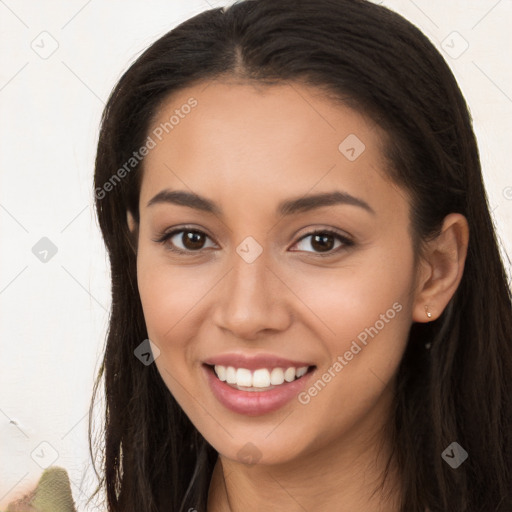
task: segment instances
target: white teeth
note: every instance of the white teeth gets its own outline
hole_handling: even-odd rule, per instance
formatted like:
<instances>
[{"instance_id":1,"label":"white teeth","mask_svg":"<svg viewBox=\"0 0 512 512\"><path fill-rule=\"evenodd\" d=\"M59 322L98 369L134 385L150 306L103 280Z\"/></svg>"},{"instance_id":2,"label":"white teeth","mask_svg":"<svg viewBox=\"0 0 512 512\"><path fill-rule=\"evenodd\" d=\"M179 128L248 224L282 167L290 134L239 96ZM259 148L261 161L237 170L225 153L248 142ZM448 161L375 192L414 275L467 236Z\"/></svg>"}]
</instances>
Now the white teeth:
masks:
<instances>
[{"instance_id":1,"label":"white teeth","mask_svg":"<svg viewBox=\"0 0 512 512\"><path fill-rule=\"evenodd\" d=\"M284 379L288 382L292 382L294 379L295 381L295 368L291 367L284 372Z\"/></svg>"},{"instance_id":2,"label":"white teeth","mask_svg":"<svg viewBox=\"0 0 512 512\"><path fill-rule=\"evenodd\" d=\"M221 381L226 381L226 376L227 372L225 367L223 366L216 365L215 367L215 371L218 377Z\"/></svg>"},{"instance_id":3,"label":"white teeth","mask_svg":"<svg viewBox=\"0 0 512 512\"><path fill-rule=\"evenodd\" d=\"M252 387L252 375L250 371L250 370L243 368L238 368L236 371L236 384L240 386Z\"/></svg>"},{"instance_id":4,"label":"white teeth","mask_svg":"<svg viewBox=\"0 0 512 512\"><path fill-rule=\"evenodd\" d=\"M235 368L231 366L226 367L221 365L215 365L214 369L219 380L238 386L260 388L267 388L272 385L273 386L281 385L285 382L291 382L307 373L309 366L299 367L301 368L289 367L285 369L281 368L274 368L270 371L265 368L258 369L253 372L244 368Z\"/></svg>"},{"instance_id":5,"label":"white teeth","mask_svg":"<svg viewBox=\"0 0 512 512\"><path fill-rule=\"evenodd\" d=\"M250 386L262 388L267 387L271 384L270 377L270 372L266 369L257 369L252 376L252 384L248 384Z\"/></svg>"},{"instance_id":6,"label":"white teeth","mask_svg":"<svg viewBox=\"0 0 512 512\"><path fill-rule=\"evenodd\" d=\"M284 373L282 369L283 368L274 368L271 373L270 376L270 381L272 385L279 385L283 383L284 381Z\"/></svg>"},{"instance_id":7,"label":"white teeth","mask_svg":"<svg viewBox=\"0 0 512 512\"><path fill-rule=\"evenodd\" d=\"M230 384L236 384L237 380L236 375L236 370L232 367L228 367L226 370L226 382Z\"/></svg>"},{"instance_id":8,"label":"white teeth","mask_svg":"<svg viewBox=\"0 0 512 512\"><path fill-rule=\"evenodd\" d=\"M296 377L298 378L302 376L307 373L308 367L300 367L302 368L298 368L296 372Z\"/></svg>"}]
</instances>

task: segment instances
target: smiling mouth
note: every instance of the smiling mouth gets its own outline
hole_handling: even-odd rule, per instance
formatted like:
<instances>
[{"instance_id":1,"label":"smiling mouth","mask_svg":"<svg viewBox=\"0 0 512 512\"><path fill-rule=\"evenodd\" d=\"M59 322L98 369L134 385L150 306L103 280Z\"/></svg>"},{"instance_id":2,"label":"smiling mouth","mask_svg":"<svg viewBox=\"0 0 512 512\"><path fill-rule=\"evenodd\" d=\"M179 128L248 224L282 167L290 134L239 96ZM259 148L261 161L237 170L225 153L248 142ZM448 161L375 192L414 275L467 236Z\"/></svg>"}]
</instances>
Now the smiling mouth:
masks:
<instances>
[{"instance_id":1,"label":"smiling mouth","mask_svg":"<svg viewBox=\"0 0 512 512\"><path fill-rule=\"evenodd\" d=\"M285 386L290 383L300 379L315 370L316 365L297 367L279 368L261 368L254 371L244 368L236 368L232 366L212 365L204 364L218 379L234 389L242 391L257 392L268 391Z\"/></svg>"}]
</instances>

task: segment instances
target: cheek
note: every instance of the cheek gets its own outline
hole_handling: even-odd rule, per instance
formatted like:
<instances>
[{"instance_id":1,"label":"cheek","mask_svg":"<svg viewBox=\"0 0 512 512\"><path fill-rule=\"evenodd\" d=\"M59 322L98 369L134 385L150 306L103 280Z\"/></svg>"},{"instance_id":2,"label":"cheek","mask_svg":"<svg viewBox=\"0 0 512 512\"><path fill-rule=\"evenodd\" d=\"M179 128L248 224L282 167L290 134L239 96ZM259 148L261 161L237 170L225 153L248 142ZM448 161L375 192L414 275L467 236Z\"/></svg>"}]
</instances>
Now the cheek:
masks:
<instances>
[{"instance_id":1,"label":"cheek","mask_svg":"<svg viewBox=\"0 0 512 512\"><path fill-rule=\"evenodd\" d=\"M160 256L143 249L139 252L137 261L138 285L148 336L161 352L155 360L155 364L168 389L185 410L190 411L190 393L195 394L196 383L190 374L190 363L193 359L194 341L194 330L198 323L194 317L201 299L205 295L206 279L204 272L202 277L191 268L185 270L171 265Z\"/></svg>"},{"instance_id":2,"label":"cheek","mask_svg":"<svg viewBox=\"0 0 512 512\"><path fill-rule=\"evenodd\" d=\"M326 269L317 269L313 271L289 273L287 281L309 310L309 314L304 313L303 318L309 317L315 319L318 326L325 335L324 339L336 339L342 344L343 340L354 339L361 332L378 322L379 328L384 320L387 331L390 325L404 323L407 327L410 322L414 270L412 252L403 251L399 255L391 248L386 251L369 251L363 256L347 260L347 264L338 268Z\"/></svg>"},{"instance_id":3,"label":"cheek","mask_svg":"<svg viewBox=\"0 0 512 512\"><path fill-rule=\"evenodd\" d=\"M200 315L210 293L219 279L219 273L207 265L185 265L171 264L167 255L160 250L155 250L149 247L141 247L137 259L137 280L144 316L149 338L157 344L163 355L181 352L178 358L183 359L192 348L190 342L194 334L195 329L199 328L199 320L196 316Z\"/></svg>"},{"instance_id":4,"label":"cheek","mask_svg":"<svg viewBox=\"0 0 512 512\"><path fill-rule=\"evenodd\" d=\"M163 334L172 328L180 311L185 305L187 301L187 295L184 287L180 285L180 280L178 276L174 276L161 266L153 263L141 253L137 261L138 273L138 286L148 333L156 341L160 340Z\"/></svg>"},{"instance_id":5,"label":"cheek","mask_svg":"<svg viewBox=\"0 0 512 512\"><path fill-rule=\"evenodd\" d=\"M171 328L175 318L186 305L190 296L194 288L186 288L182 274L166 262L162 249L158 246L153 247L149 242L144 241L150 237L141 229L137 258L137 283L148 330L148 334L160 334L163 329L167 330Z\"/></svg>"},{"instance_id":6,"label":"cheek","mask_svg":"<svg viewBox=\"0 0 512 512\"><path fill-rule=\"evenodd\" d=\"M306 278L301 289L301 298L314 314L317 336L317 343L322 344L327 356L318 373L318 379L299 396L299 402L304 405L303 414L316 426L311 430L319 432L319 436L325 441L329 435L349 427L352 422L359 421L380 402L389 398L386 389L396 372L401 360L407 343L412 313L411 290L413 283L413 254L402 254L399 260L393 250L386 256L384 252L360 265ZM325 413L334 409L344 412L332 418L330 426L325 426Z\"/></svg>"},{"instance_id":7,"label":"cheek","mask_svg":"<svg viewBox=\"0 0 512 512\"><path fill-rule=\"evenodd\" d=\"M347 416L339 419L340 425L349 418L359 417L376 403L398 368L406 346L412 318L413 252L404 251L405 243L400 253L393 247L377 252L370 251L355 264L329 272L303 275L300 297L314 315L308 314L313 319L309 329L317 333L316 338L327 356L319 373L320 382L309 389L301 397L301 404L309 404L307 408L314 415L332 407L339 407L347 412ZM353 398L356 389L358 399Z\"/></svg>"}]
</instances>

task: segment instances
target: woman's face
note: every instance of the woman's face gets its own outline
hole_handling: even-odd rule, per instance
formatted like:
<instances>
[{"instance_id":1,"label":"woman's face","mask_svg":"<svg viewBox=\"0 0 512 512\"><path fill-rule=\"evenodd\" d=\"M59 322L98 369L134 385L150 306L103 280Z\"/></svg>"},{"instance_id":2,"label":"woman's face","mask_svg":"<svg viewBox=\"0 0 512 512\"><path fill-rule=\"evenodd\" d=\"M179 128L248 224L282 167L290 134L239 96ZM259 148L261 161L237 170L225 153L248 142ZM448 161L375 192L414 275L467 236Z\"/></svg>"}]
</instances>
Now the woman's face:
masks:
<instances>
[{"instance_id":1,"label":"woman's face","mask_svg":"<svg viewBox=\"0 0 512 512\"><path fill-rule=\"evenodd\" d=\"M141 190L137 256L138 282L149 338L159 349L155 363L164 382L198 430L221 455L234 460L267 464L283 463L337 448L360 451L386 422L393 395L393 381L407 341L416 295L416 274L409 228L409 203L405 193L386 178L379 130L362 115L328 101L317 89L299 85L258 86L214 81L178 92L163 105L150 129ZM211 367L215 362L218 368L220 379Z\"/></svg>"}]
</instances>

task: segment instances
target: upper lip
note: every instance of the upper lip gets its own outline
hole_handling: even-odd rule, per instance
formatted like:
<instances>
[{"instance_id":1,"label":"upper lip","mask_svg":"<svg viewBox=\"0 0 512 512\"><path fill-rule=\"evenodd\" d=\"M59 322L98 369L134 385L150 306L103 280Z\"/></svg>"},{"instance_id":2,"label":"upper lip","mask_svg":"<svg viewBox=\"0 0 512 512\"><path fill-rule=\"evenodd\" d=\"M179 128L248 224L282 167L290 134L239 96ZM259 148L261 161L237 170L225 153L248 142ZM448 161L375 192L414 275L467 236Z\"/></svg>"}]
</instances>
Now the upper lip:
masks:
<instances>
[{"instance_id":1,"label":"upper lip","mask_svg":"<svg viewBox=\"0 0 512 512\"><path fill-rule=\"evenodd\" d=\"M280 357L276 355L268 354L261 354L250 356L234 353L228 353L212 357L204 361L205 364L215 366L213 365L230 366L237 368L244 368L252 371L262 368L266 368L270 369L277 368L285 368L293 367L297 368L313 366L312 362L307 362L288 359Z\"/></svg>"}]
</instances>

